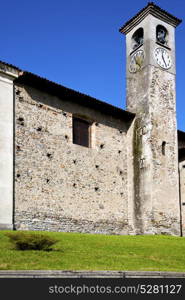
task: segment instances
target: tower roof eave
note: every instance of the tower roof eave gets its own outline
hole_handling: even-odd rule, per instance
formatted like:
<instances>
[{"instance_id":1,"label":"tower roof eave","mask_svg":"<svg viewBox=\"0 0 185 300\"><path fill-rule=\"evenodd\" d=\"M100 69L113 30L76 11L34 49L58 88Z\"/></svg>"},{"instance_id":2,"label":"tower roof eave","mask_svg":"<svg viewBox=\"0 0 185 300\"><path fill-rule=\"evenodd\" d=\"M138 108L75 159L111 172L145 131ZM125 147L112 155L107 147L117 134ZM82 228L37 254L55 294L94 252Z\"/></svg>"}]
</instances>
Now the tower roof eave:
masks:
<instances>
[{"instance_id":1,"label":"tower roof eave","mask_svg":"<svg viewBox=\"0 0 185 300\"><path fill-rule=\"evenodd\" d=\"M119 30L121 33L126 34L142 21L146 16L150 14L167 23L173 25L171 26L177 27L182 21L183 20L179 19L166 11L162 9L158 6L153 3L154 2L149 2L147 6L145 7L137 14L123 25Z\"/></svg>"}]
</instances>

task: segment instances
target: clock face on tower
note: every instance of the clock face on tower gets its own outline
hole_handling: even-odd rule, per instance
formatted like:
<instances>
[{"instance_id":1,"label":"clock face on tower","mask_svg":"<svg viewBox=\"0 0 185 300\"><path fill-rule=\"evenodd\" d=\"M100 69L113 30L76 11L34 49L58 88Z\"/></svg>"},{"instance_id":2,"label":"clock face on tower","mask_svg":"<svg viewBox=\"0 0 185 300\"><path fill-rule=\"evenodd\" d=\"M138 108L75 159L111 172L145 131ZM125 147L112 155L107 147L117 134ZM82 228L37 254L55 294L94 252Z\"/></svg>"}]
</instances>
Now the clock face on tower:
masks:
<instances>
[{"instance_id":1,"label":"clock face on tower","mask_svg":"<svg viewBox=\"0 0 185 300\"><path fill-rule=\"evenodd\" d=\"M134 73L140 70L143 64L145 55L144 56L144 51L142 50L138 50L138 51L134 53L131 57L130 61L129 70L132 73Z\"/></svg>"},{"instance_id":2,"label":"clock face on tower","mask_svg":"<svg viewBox=\"0 0 185 300\"><path fill-rule=\"evenodd\" d=\"M172 63L172 61L169 53L163 48L159 47L154 50L154 57L159 66L163 68L164 69L169 69L171 67Z\"/></svg>"}]
</instances>

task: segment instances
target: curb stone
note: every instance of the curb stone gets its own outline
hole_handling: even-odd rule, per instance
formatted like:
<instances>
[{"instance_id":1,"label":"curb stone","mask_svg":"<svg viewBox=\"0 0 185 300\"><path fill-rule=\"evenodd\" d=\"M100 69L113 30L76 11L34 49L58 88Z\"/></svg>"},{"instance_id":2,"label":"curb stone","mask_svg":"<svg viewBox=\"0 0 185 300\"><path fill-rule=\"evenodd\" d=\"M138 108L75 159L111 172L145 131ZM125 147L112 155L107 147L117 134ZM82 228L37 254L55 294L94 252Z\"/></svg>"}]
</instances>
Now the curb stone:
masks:
<instances>
[{"instance_id":1,"label":"curb stone","mask_svg":"<svg viewBox=\"0 0 185 300\"><path fill-rule=\"evenodd\" d=\"M150 271L83 271L61 270L0 270L0 278L185 278L185 272L170 272Z\"/></svg>"}]
</instances>

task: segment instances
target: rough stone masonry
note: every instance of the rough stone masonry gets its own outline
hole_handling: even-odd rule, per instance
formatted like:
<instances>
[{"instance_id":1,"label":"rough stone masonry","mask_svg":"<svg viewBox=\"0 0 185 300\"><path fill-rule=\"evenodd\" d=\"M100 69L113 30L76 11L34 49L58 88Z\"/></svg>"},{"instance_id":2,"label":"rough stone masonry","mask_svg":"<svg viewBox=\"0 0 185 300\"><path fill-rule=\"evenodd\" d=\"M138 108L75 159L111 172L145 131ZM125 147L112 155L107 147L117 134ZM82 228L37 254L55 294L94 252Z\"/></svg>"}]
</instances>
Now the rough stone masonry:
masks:
<instances>
[{"instance_id":1,"label":"rough stone masonry","mask_svg":"<svg viewBox=\"0 0 185 300\"><path fill-rule=\"evenodd\" d=\"M15 166L15 227L21 229L92 232L103 233L128 233L127 175L127 150L126 143L127 126L123 121L85 107L72 103L64 102L57 98L29 87L16 86L15 152L16 153ZM91 148L76 145L72 143L72 116L73 112L97 121L92 124L92 135L94 135Z\"/></svg>"},{"instance_id":2,"label":"rough stone masonry","mask_svg":"<svg viewBox=\"0 0 185 300\"><path fill-rule=\"evenodd\" d=\"M3 62L0 63L0 197L1 204L0 213L0 229L39 230L112 234L164 234L183 235L185 228L184 210L185 192L185 177L184 173L185 159L185 133L178 131L176 126L175 59L175 28L181 21L154 4L150 3L119 30L126 35L127 53L126 57L127 103L127 111L123 110L101 101L67 88ZM163 38L158 39L158 31L165 33ZM76 128L74 119L80 121ZM84 146L84 138L88 138ZM75 133L78 141L74 139Z\"/></svg>"}]
</instances>

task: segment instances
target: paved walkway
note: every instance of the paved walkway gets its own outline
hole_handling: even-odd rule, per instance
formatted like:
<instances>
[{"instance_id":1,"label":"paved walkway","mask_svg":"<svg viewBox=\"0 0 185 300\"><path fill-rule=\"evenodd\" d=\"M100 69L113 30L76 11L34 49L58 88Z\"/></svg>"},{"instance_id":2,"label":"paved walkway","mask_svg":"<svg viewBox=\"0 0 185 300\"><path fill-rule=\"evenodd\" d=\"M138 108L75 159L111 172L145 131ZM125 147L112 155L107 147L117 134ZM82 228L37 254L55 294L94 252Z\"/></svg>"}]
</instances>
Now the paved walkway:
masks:
<instances>
[{"instance_id":1,"label":"paved walkway","mask_svg":"<svg viewBox=\"0 0 185 300\"><path fill-rule=\"evenodd\" d=\"M0 270L0 278L185 278L185 272L164 272L154 271L156 272L148 271L85 271L51 270Z\"/></svg>"}]
</instances>

